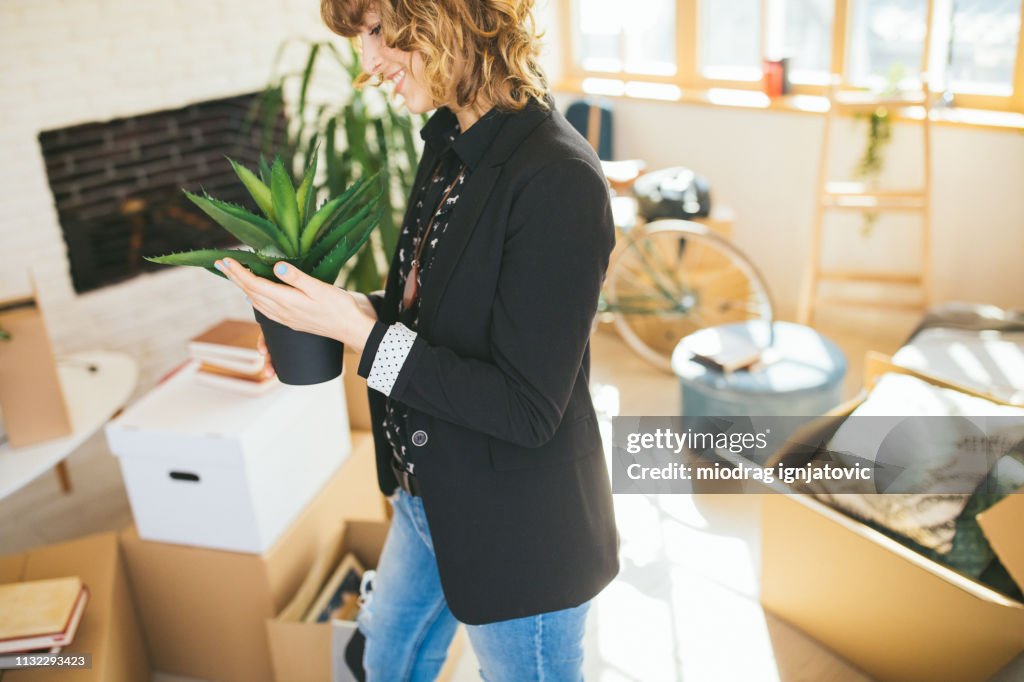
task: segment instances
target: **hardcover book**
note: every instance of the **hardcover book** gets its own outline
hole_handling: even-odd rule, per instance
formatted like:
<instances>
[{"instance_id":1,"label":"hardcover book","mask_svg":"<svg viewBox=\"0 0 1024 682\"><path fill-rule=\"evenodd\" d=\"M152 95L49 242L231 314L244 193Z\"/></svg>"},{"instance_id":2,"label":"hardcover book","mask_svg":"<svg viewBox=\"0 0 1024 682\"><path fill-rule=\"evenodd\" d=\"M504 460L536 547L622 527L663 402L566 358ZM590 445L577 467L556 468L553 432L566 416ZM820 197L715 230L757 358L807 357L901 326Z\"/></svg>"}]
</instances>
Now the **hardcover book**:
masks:
<instances>
[{"instance_id":1,"label":"hardcover book","mask_svg":"<svg viewBox=\"0 0 1024 682\"><path fill-rule=\"evenodd\" d=\"M89 597L88 589L77 576L52 579L20 582L0 585L0 653L27 651L58 646L65 646L73 640Z\"/></svg>"},{"instance_id":2,"label":"hardcover book","mask_svg":"<svg viewBox=\"0 0 1024 682\"><path fill-rule=\"evenodd\" d=\"M221 366L238 372L256 372L264 365L264 359L257 346L260 330L259 325L254 321L228 319L217 324L190 340L188 347L190 356L201 361Z\"/></svg>"}]
</instances>

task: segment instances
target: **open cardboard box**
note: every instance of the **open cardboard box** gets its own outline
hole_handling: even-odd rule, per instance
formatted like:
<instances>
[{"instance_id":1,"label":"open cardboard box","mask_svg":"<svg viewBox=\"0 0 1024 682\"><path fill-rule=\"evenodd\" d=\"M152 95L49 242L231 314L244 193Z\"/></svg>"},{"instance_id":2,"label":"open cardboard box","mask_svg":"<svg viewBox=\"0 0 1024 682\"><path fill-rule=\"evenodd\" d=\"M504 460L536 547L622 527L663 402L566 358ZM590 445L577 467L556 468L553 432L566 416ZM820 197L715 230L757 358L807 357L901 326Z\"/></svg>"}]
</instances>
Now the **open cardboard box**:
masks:
<instances>
[{"instance_id":1,"label":"open cardboard box","mask_svg":"<svg viewBox=\"0 0 1024 682\"><path fill-rule=\"evenodd\" d=\"M121 541L154 669L221 682L270 682L274 679L264 621L277 615L305 579L320 555L338 543L348 518L384 520L386 502L378 490L371 434L364 431L353 431L352 453L268 551L261 555L142 540L133 526L121 534Z\"/></svg>"},{"instance_id":2,"label":"open cardboard box","mask_svg":"<svg viewBox=\"0 0 1024 682\"><path fill-rule=\"evenodd\" d=\"M876 678L904 682L916 680L986 680L1024 650L1024 605L977 581L933 561L881 533L806 494L766 494L762 496L762 571L761 600L766 609L795 625ZM977 516L991 546L1014 578L1024 589L1024 488ZM870 388L885 371L909 374L947 388L960 388L891 364L884 357L870 355L866 367L866 385ZM863 399L864 395L837 408L830 416L848 416ZM834 429L836 421L825 419L806 428Z\"/></svg>"},{"instance_id":3,"label":"open cardboard box","mask_svg":"<svg viewBox=\"0 0 1024 682\"><path fill-rule=\"evenodd\" d=\"M10 446L18 448L65 436L72 432L72 424L45 320L34 296L0 301L0 326L10 334L11 339L0 341L0 406L3 410L4 427Z\"/></svg>"},{"instance_id":4,"label":"open cardboard box","mask_svg":"<svg viewBox=\"0 0 1024 682\"><path fill-rule=\"evenodd\" d=\"M137 682L150 679L150 666L130 592L115 531L86 536L67 542L40 547L24 552L0 557L0 584L28 580L37 580L78 575L89 589L90 596L73 642L62 650L61 654L90 653L92 657L92 669L72 669L38 668L1 671L2 682L40 682L57 679L72 682Z\"/></svg>"},{"instance_id":5,"label":"open cardboard box","mask_svg":"<svg viewBox=\"0 0 1024 682\"><path fill-rule=\"evenodd\" d=\"M355 622L334 620L328 623L307 623L284 614L304 614L315 600L323 583L347 553L352 552L366 571L376 567L387 533L388 523L367 521L348 521L337 545L323 552L289 604L275 618L267 619L266 626L276 680L300 682L354 682L355 678L344 663L344 651L356 628ZM454 671L466 637L464 628L459 627L450 647L447 660L437 678L438 682L449 680Z\"/></svg>"}]
</instances>

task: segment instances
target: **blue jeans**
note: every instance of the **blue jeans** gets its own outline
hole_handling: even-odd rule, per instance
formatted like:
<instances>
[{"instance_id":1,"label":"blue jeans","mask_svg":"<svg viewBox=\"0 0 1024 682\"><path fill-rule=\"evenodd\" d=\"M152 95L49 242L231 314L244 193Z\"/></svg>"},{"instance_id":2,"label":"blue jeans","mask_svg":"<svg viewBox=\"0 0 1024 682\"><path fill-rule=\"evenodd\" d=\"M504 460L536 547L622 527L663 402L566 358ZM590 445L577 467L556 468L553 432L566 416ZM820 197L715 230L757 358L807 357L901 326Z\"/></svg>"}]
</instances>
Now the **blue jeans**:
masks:
<instances>
[{"instance_id":1,"label":"blue jeans","mask_svg":"<svg viewBox=\"0 0 1024 682\"><path fill-rule=\"evenodd\" d=\"M368 682L433 681L445 661L447 650L458 625L443 596L431 538L421 500L400 489L391 499L394 515L370 591L359 613L358 624L366 638L364 662ZM583 636L589 601L572 608L482 625L467 625L468 635L481 667L480 673L486 682L578 682L582 680Z\"/></svg>"}]
</instances>

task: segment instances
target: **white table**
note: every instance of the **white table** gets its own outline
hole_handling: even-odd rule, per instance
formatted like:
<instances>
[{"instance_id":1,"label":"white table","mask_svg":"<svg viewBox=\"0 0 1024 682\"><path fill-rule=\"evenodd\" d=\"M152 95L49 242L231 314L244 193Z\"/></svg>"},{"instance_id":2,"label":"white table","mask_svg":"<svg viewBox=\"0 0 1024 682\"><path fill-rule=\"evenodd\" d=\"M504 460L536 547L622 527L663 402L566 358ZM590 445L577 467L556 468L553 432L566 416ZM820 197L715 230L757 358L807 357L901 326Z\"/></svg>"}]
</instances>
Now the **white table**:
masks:
<instances>
[{"instance_id":1,"label":"white table","mask_svg":"<svg viewBox=\"0 0 1024 682\"><path fill-rule=\"evenodd\" d=\"M0 499L5 498L29 483L56 465L62 488L66 492L70 490L70 483L63 460L95 433L124 406L137 384L138 368L134 359L123 353L103 351L89 351L70 354L57 358L58 371L72 427L70 435L14 449L7 442L0 446ZM95 367L97 371L90 371L90 366Z\"/></svg>"}]
</instances>

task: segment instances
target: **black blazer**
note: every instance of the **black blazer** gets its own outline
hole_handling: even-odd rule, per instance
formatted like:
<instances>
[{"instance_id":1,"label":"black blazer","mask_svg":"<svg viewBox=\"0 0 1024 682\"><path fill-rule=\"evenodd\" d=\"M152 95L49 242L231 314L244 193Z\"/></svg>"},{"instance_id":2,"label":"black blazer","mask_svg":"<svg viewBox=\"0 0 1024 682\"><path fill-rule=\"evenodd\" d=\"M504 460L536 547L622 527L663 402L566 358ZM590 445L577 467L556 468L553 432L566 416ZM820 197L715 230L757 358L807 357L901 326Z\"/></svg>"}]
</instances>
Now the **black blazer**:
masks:
<instances>
[{"instance_id":1,"label":"black blazer","mask_svg":"<svg viewBox=\"0 0 1024 682\"><path fill-rule=\"evenodd\" d=\"M608 189L596 154L549 101L550 111L533 104L509 117L468 179L431 267L423 275L417 337L393 386L391 397L409 406L408 428L418 449L416 468L446 601L458 621L481 624L574 607L595 596L618 573L617 542L609 477L588 383L590 367L589 339L602 281L615 240ZM385 395L368 388L380 489L389 496L398 486L389 465L392 456L382 427ZM397 260L393 260L385 290L370 295L379 318L376 337L398 318ZM421 158L415 184L419 184L437 159L428 146ZM364 354L357 373L368 377L373 351ZM433 116L455 117L449 109L441 107Z\"/></svg>"}]
</instances>

